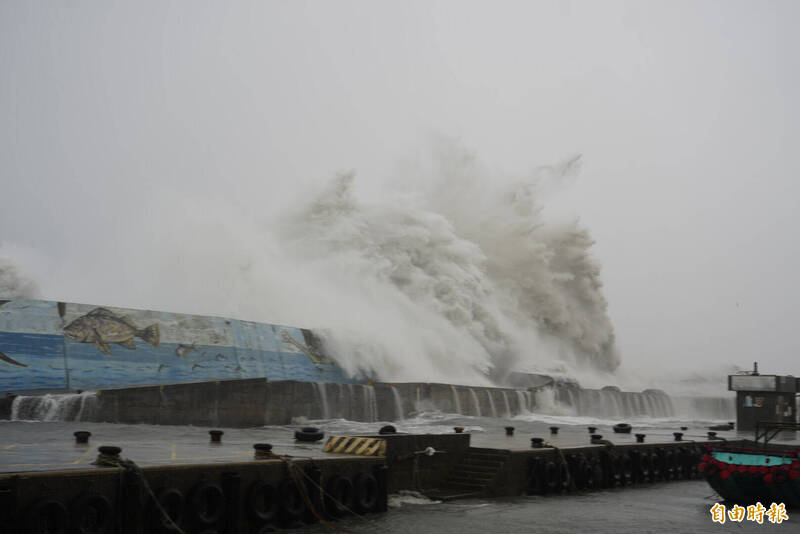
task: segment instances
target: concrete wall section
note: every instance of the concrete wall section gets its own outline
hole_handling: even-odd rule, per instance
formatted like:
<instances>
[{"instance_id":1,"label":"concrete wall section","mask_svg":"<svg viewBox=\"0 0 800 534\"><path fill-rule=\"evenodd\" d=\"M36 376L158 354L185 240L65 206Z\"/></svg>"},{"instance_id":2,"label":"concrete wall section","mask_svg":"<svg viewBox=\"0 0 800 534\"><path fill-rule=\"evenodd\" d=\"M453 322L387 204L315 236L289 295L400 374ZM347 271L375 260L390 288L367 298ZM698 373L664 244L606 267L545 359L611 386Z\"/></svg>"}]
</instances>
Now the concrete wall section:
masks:
<instances>
[{"instance_id":1,"label":"concrete wall section","mask_svg":"<svg viewBox=\"0 0 800 534\"><path fill-rule=\"evenodd\" d=\"M107 526L101 531L129 534L148 534L176 530L162 526L165 522L161 513L152 503L151 493L173 512L181 532L274 532L273 527L293 528L318 522L317 516L303 505L302 491L317 513L329 517L338 515L319 488L328 488L334 479L344 478L353 483L363 476L373 476L378 480L373 507L358 511L365 514L386 511L385 469L382 458L333 458L296 459L289 461L273 460L218 464L144 467L140 477L116 468L0 474L0 518L3 532L73 532L72 525L90 525L85 532L93 531L97 523ZM48 516L46 526L39 516ZM111 524L105 525L106 512Z\"/></svg>"},{"instance_id":2,"label":"concrete wall section","mask_svg":"<svg viewBox=\"0 0 800 534\"><path fill-rule=\"evenodd\" d=\"M118 386L264 377L275 380L359 382L346 376L340 367L322 353L313 334L304 329L215 317L105 307L81 304L28 300L0 300L0 391L57 390L89 389Z\"/></svg>"},{"instance_id":3,"label":"concrete wall section","mask_svg":"<svg viewBox=\"0 0 800 534\"><path fill-rule=\"evenodd\" d=\"M393 384L384 383L362 384L319 383L295 381L270 381L262 379L246 379L106 389L97 391L97 406L82 411L84 419L107 422L240 427L289 424L296 416L311 419L344 419L369 422L398 420L419 411L438 410L455 413L456 403L462 408L460 413L471 414L479 410L486 415L491 415L490 397L509 398L509 410L512 416L528 409L519 399L526 398L511 389L453 386L442 384L413 383ZM505 408L499 415L505 415Z\"/></svg>"}]
</instances>

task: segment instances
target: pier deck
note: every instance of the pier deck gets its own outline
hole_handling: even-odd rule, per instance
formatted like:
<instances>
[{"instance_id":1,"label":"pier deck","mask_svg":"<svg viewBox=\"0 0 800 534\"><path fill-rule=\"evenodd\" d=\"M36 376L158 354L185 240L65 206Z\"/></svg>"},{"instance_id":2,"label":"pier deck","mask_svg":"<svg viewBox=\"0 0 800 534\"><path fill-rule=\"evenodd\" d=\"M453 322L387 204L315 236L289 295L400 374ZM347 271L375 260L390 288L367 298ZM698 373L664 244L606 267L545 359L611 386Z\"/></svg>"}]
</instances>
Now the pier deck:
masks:
<instances>
[{"instance_id":1,"label":"pier deck","mask_svg":"<svg viewBox=\"0 0 800 534\"><path fill-rule=\"evenodd\" d=\"M277 454L306 458L328 458L342 455L321 452L325 441L314 443L299 443L294 440L293 433L296 427L242 428L225 429L221 444L211 444L208 432L210 427L132 425L97 423L56 422L47 424L18 422L3 424L3 435L0 439L0 473L89 468L97 455L97 448L102 445L115 445L123 448L122 455L143 466L208 463L245 462L254 459L253 443L272 443ZM557 435L552 435L546 423L527 424L522 429L518 428L512 436L506 436L502 430L468 432L470 446L514 452L531 451L531 437L539 437L561 449L599 447L603 445L591 445L587 426L561 426ZM637 442L633 434L640 431L647 434L645 444L675 444L671 430L651 428L636 429L630 434L614 434L609 426L599 426L596 431L615 445L632 445ZM684 431L683 439L688 442L704 442L708 439L705 428L697 427ZM77 430L87 430L93 433L87 446L76 444L72 433ZM717 436L729 440L750 438L751 434L720 431Z\"/></svg>"}]
</instances>

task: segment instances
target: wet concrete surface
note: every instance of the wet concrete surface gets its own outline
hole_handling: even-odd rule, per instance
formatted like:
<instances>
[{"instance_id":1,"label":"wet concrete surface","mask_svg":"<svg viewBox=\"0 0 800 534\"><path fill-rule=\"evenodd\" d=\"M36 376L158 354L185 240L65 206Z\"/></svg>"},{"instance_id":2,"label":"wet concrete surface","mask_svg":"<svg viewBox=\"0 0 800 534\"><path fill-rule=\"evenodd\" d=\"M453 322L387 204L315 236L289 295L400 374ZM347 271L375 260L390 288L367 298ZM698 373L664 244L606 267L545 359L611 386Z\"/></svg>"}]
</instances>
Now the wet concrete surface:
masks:
<instances>
[{"instance_id":1,"label":"wet concrete surface","mask_svg":"<svg viewBox=\"0 0 800 534\"><path fill-rule=\"evenodd\" d=\"M210 444L209 428L142 425L122 425L98 423L46 422L3 422L0 427L0 472L14 472L87 468L96 459L99 445L112 445L122 447L121 456L132 460L142 466L202 463L237 462L252 460L254 456L253 443L271 443L276 454L298 457L341 456L322 452L324 441L313 443L301 443L294 440L294 428L271 427L259 429L225 429L221 444ZM88 444L76 444L73 433L78 430L93 432Z\"/></svg>"},{"instance_id":2,"label":"wet concrete surface","mask_svg":"<svg viewBox=\"0 0 800 534\"><path fill-rule=\"evenodd\" d=\"M209 428L188 426L125 425L105 423L12 421L0 423L0 472L81 468L89 466L96 457L100 445L115 445L123 448L122 456L144 466L152 465L246 461L253 458L253 444L266 442L274 445L274 453L300 457L331 456L321 451L325 440L317 443L302 443L294 441L294 431L302 425L281 427L275 426L246 429L225 429L221 444L210 444ZM453 420L453 425L434 424L412 420L393 423L400 432L421 433L449 433L454 426L464 426L471 437L471 446L513 450L531 450L531 437L539 437L559 448L584 447L590 444L587 425L559 425L558 435L551 435L548 422L509 420L490 418L464 418ZM597 424L597 432L614 444L632 444L636 441L633 433L640 431L647 434L646 443L674 443L672 432L681 429L670 424L654 427L635 428L631 434L614 434L610 425ZM327 434L345 434L354 435L375 433L383 423L358 423L339 421L316 421L305 424L320 427ZM707 440L705 427L697 426L684 432L684 440ZM76 445L73 434L77 429L93 432L88 445ZM752 433L718 432L718 436L730 440L752 438ZM514 436L506 436L504 426L515 425Z\"/></svg>"}]
</instances>

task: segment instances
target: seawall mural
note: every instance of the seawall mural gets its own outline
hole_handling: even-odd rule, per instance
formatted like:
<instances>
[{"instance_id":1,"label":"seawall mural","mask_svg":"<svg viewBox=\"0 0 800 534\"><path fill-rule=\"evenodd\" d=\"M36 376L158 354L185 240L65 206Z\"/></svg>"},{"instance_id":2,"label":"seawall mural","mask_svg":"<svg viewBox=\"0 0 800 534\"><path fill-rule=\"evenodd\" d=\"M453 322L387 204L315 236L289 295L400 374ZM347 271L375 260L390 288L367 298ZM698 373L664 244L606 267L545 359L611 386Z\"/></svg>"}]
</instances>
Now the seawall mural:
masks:
<instances>
[{"instance_id":1,"label":"seawall mural","mask_svg":"<svg viewBox=\"0 0 800 534\"><path fill-rule=\"evenodd\" d=\"M214 317L47 301L15 299L0 301L0 391L47 389L61 390L225 379L266 377L271 380L288 380L357 383L361 381L347 377L341 368L323 354L313 333L305 329Z\"/></svg>"}]
</instances>

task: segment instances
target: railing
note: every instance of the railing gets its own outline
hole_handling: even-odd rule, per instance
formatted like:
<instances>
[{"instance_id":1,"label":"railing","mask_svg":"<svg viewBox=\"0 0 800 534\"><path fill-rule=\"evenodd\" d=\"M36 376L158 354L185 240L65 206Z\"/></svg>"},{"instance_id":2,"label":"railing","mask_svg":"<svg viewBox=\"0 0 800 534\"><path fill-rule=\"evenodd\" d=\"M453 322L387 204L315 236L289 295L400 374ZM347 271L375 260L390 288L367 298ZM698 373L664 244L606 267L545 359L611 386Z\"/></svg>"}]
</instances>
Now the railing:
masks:
<instances>
[{"instance_id":1,"label":"railing","mask_svg":"<svg viewBox=\"0 0 800 534\"><path fill-rule=\"evenodd\" d=\"M755 443L758 444L759 440L762 439L765 446L781 432L786 431L796 431L800 430L800 423L784 422L756 422L755 429Z\"/></svg>"}]
</instances>

